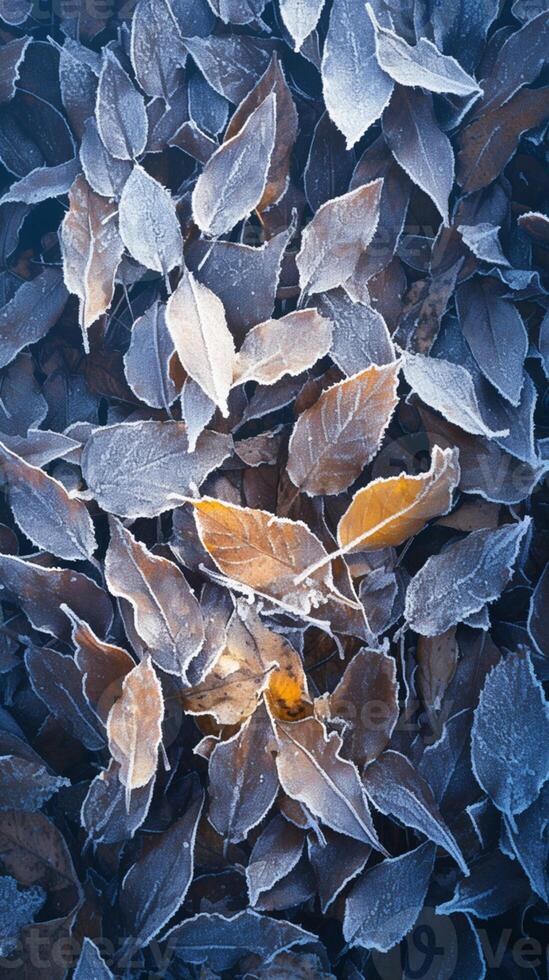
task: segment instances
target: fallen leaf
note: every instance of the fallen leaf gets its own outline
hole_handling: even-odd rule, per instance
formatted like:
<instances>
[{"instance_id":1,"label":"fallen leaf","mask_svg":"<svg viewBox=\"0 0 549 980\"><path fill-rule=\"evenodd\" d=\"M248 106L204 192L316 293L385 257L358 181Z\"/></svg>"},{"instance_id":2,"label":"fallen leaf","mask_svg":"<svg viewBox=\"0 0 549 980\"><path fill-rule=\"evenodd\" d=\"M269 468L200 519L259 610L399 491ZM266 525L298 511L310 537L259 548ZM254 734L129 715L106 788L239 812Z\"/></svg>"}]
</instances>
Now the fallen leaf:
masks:
<instances>
[{"instance_id":1,"label":"fallen leaf","mask_svg":"<svg viewBox=\"0 0 549 980\"><path fill-rule=\"evenodd\" d=\"M211 290L196 279L192 272L185 271L176 289L170 297L166 309L166 324L181 363L187 372L221 410L224 415L228 414L227 399L232 382L235 353L234 342L227 325L223 303Z\"/></svg>"},{"instance_id":2,"label":"fallen leaf","mask_svg":"<svg viewBox=\"0 0 549 980\"><path fill-rule=\"evenodd\" d=\"M292 482L300 491L310 494L337 494L347 489L377 452L397 402L396 391L401 362L396 361L381 367L374 364L365 370L328 388L311 407L300 415L293 430L289 445L287 469Z\"/></svg>"},{"instance_id":3,"label":"fallen leaf","mask_svg":"<svg viewBox=\"0 0 549 980\"><path fill-rule=\"evenodd\" d=\"M276 127L276 96L273 90L250 115L236 134L223 143L207 162L196 183L192 198L193 217L203 233L216 237L228 232L240 221L248 216L260 202L265 192L275 143Z\"/></svg>"},{"instance_id":4,"label":"fallen leaf","mask_svg":"<svg viewBox=\"0 0 549 980\"><path fill-rule=\"evenodd\" d=\"M109 201L93 192L84 177L79 175L69 191L69 209L61 226L61 238L65 284L70 291L78 296L80 303L80 315L85 351L89 352L88 330L96 320L106 312L113 298L116 274L123 252L123 244L118 230L116 209Z\"/></svg>"},{"instance_id":5,"label":"fallen leaf","mask_svg":"<svg viewBox=\"0 0 549 980\"><path fill-rule=\"evenodd\" d=\"M278 319L272 319L257 325L248 332L234 362L233 384L242 384L253 379L262 384L274 384L286 374L297 375L312 365L329 351L332 338L332 322L321 316L316 309L306 309L292 312Z\"/></svg>"},{"instance_id":6,"label":"fallen leaf","mask_svg":"<svg viewBox=\"0 0 549 980\"><path fill-rule=\"evenodd\" d=\"M132 790L146 786L153 777L156 771L158 752L162 737L162 722L164 715L164 702L159 681L148 657L126 674L123 682L121 696L112 707L107 718L107 733L111 755L120 765L119 778L126 791L127 810Z\"/></svg>"},{"instance_id":7,"label":"fallen leaf","mask_svg":"<svg viewBox=\"0 0 549 980\"><path fill-rule=\"evenodd\" d=\"M323 204L303 231L301 249L296 258L302 293L312 294L329 290L344 284L354 272L358 260L371 241L379 221L379 204L383 180L376 180Z\"/></svg>"}]
</instances>

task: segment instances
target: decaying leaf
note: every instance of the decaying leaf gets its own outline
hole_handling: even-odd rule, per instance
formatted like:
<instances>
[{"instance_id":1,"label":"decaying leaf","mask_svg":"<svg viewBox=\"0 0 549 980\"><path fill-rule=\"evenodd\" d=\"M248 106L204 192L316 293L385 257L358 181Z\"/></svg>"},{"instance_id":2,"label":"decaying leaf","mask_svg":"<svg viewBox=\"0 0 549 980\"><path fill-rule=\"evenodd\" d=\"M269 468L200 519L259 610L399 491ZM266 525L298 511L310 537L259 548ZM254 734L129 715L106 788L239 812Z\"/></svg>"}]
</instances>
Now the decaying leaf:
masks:
<instances>
[{"instance_id":1,"label":"decaying leaf","mask_svg":"<svg viewBox=\"0 0 549 980\"><path fill-rule=\"evenodd\" d=\"M111 708L107 720L107 733L111 755L120 764L119 779L126 788L126 800L133 790L146 786L153 777L156 771L159 746L162 738L162 722L164 715L164 702L159 681L150 661L147 657L125 676L120 697Z\"/></svg>"},{"instance_id":2,"label":"decaying leaf","mask_svg":"<svg viewBox=\"0 0 549 980\"><path fill-rule=\"evenodd\" d=\"M80 301L82 327L85 349L89 350L87 331L97 318L106 312L113 298L115 277L123 252L123 244L119 234L116 208L108 201L93 192L84 177L79 175L72 186L69 195L70 206L62 225L61 236L65 282L70 291L78 295Z\"/></svg>"},{"instance_id":3,"label":"decaying leaf","mask_svg":"<svg viewBox=\"0 0 549 980\"><path fill-rule=\"evenodd\" d=\"M332 322L320 315L316 309L307 309L293 312L279 319L272 319L257 325L248 332L240 349L235 357L233 383L240 384L253 379L262 384L274 384L286 374L297 375L311 366L329 351L332 338Z\"/></svg>"},{"instance_id":4,"label":"decaying leaf","mask_svg":"<svg viewBox=\"0 0 549 980\"><path fill-rule=\"evenodd\" d=\"M360 257L371 241L379 221L379 204L383 180L376 180L344 195L326 202L317 212L303 233L301 249L296 258L302 292L311 294L333 289L344 284L352 275Z\"/></svg>"},{"instance_id":5,"label":"decaying leaf","mask_svg":"<svg viewBox=\"0 0 549 980\"><path fill-rule=\"evenodd\" d=\"M215 660L199 684L185 691L183 701L186 710L194 714L212 714L221 725L230 725L238 723L253 713L262 694L265 690L273 712L279 717L296 718L308 712L308 690L303 668L298 654L288 641L265 626L257 612L244 601L240 601L228 625L224 644Z\"/></svg>"},{"instance_id":6,"label":"decaying leaf","mask_svg":"<svg viewBox=\"0 0 549 980\"><path fill-rule=\"evenodd\" d=\"M309 494L336 494L346 489L357 478L361 471L377 452L397 401L396 390L400 363L396 361L381 367L375 365L327 389L313 405L299 416L290 439L287 465L290 478L298 489Z\"/></svg>"}]
</instances>

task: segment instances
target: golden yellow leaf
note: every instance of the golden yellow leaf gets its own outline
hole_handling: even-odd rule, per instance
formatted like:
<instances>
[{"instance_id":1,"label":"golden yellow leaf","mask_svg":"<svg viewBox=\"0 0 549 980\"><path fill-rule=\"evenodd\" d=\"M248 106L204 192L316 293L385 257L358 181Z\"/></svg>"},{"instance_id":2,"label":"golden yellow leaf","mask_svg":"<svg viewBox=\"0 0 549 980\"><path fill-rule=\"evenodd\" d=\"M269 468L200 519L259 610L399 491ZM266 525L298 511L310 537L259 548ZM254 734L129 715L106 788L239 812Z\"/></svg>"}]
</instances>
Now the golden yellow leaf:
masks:
<instances>
[{"instance_id":1,"label":"golden yellow leaf","mask_svg":"<svg viewBox=\"0 0 549 980\"><path fill-rule=\"evenodd\" d=\"M164 704L160 683L148 656L126 675L123 682L121 696L112 707L107 718L107 733L111 755L120 765L120 781L126 787L128 800L131 790L147 785L156 770L159 746L162 738L162 722L164 714Z\"/></svg>"},{"instance_id":2,"label":"golden yellow leaf","mask_svg":"<svg viewBox=\"0 0 549 980\"><path fill-rule=\"evenodd\" d=\"M449 512L453 492L459 481L458 449L452 448L442 449L435 445L432 453L431 468L425 473L414 476L403 473L395 477L376 479L356 493L349 507L340 520L337 531L339 550L330 555L328 561L357 549L371 551L386 547L396 547L421 530L430 519ZM296 585L300 584L301 579L319 571L322 563L318 562L309 567L296 578Z\"/></svg>"},{"instance_id":3,"label":"golden yellow leaf","mask_svg":"<svg viewBox=\"0 0 549 980\"><path fill-rule=\"evenodd\" d=\"M183 704L188 712L194 714L211 714L219 724L228 725L239 723L253 713L263 692L268 689L271 708L276 717L289 718L302 717L311 711L305 676L299 655L286 639L266 627L254 607L241 599L229 623L225 645L202 681L184 693Z\"/></svg>"},{"instance_id":4,"label":"golden yellow leaf","mask_svg":"<svg viewBox=\"0 0 549 980\"><path fill-rule=\"evenodd\" d=\"M203 545L221 571L235 582L254 592L267 597L290 610L305 615L333 598L347 605L354 605L339 593L334 585L328 555L322 543L304 523L277 517L267 511L242 507L209 497L189 500L194 508L196 526ZM305 568L317 562L323 566L321 570L305 576L296 587L295 580Z\"/></svg>"}]
</instances>

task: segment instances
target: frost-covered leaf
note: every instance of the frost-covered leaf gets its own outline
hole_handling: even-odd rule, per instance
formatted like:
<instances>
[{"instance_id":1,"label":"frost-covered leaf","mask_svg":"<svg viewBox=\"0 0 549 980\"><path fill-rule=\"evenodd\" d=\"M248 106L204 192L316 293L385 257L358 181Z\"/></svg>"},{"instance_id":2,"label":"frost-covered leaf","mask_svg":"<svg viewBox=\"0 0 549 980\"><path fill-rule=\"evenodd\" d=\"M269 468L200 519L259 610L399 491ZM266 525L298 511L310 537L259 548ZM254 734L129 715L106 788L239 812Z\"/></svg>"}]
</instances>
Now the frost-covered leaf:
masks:
<instances>
[{"instance_id":1,"label":"frost-covered leaf","mask_svg":"<svg viewBox=\"0 0 549 980\"><path fill-rule=\"evenodd\" d=\"M169 192L140 166L136 164L124 186L119 205L119 225L121 238L132 257L146 267L161 273L165 276L175 267L182 264L182 237L174 202Z\"/></svg>"},{"instance_id":2,"label":"frost-covered leaf","mask_svg":"<svg viewBox=\"0 0 549 980\"><path fill-rule=\"evenodd\" d=\"M432 841L447 850L458 864L463 873L469 874L467 865L455 838L445 823L433 796L431 789L407 758L398 752L388 750L364 769L363 780L367 795L374 805L383 813L395 817L408 827L412 827L424 834Z\"/></svg>"},{"instance_id":3,"label":"frost-covered leaf","mask_svg":"<svg viewBox=\"0 0 549 980\"><path fill-rule=\"evenodd\" d=\"M81 824L91 840L97 843L116 843L131 839L147 817L155 782L154 778L144 787L132 791L130 801L127 800L125 788L119 778L120 766L112 758L108 768L102 771L93 779L82 805L81 814Z\"/></svg>"},{"instance_id":4,"label":"frost-covered leaf","mask_svg":"<svg viewBox=\"0 0 549 980\"><path fill-rule=\"evenodd\" d=\"M199 486L210 472L221 464L228 454L231 442L229 437L213 431L204 432L194 453L188 453L188 443L185 424L173 421L148 421L119 423L94 430L87 442L82 457L82 472L91 493L105 511L124 517L155 516L175 506L173 497L187 495L193 487Z\"/></svg>"},{"instance_id":5,"label":"frost-covered leaf","mask_svg":"<svg viewBox=\"0 0 549 980\"><path fill-rule=\"evenodd\" d=\"M53 197L66 194L69 190L79 171L79 162L76 158L67 162L51 167L40 167L32 171L13 184L9 190L1 199L2 205L11 202L23 202L29 204L36 204Z\"/></svg>"},{"instance_id":6,"label":"frost-covered leaf","mask_svg":"<svg viewBox=\"0 0 549 980\"><path fill-rule=\"evenodd\" d=\"M400 363L396 361L380 367L374 364L365 370L327 389L314 404L300 415L293 430L289 445L287 467L290 478L298 489L309 494L336 494L346 489L358 476L364 467L376 455L397 402L396 393Z\"/></svg>"},{"instance_id":7,"label":"frost-covered leaf","mask_svg":"<svg viewBox=\"0 0 549 980\"><path fill-rule=\"evenodd\" d=\"M339 755L342 744L340 736L335 732L327 733L323 725L313 717L300 721L288 723L277 721L275 728L277 742L276 759L278 775L284 791L292 798L304 804L314 815L330 828L372 846L378 850L383 850L373 824L356 767Z\"/></svg>"},{"instance_id":8,"label":"frost-covered leaf","mask_svg":"<svg viewBox=\"0 0 549 980\"><path fill-rule=\"evenodd\" d=\"M84 560L91 557L96 547L96 542L93 524L85 505L82 501L71 498L61 483L48 475L41 469L27 462L0 442L0 471L9 485L9 501L16 523L34 545L67 560Z\"/></svg>"},{"instance_id":9,"label":"frost-covered leaf","mask_svg":"<svg viewBox=\"0 0 549 980\"><path fill-rule=\"evenodd\" d=\"M40 340L49 330L58 319L67 301L68 293L60 271L52 267L45 267L35 279L23 283L12 298L0 311L0 366L3 367L10 363L23 348Z\"/></svg>"},{"instance_id":10,"label":"frost-covered leaf","mask_svg":"<svg viewBox=\"0 0 549 980\"><path fill-rule=\"evenodd\" d=\"M210 714L222 725L237 724L253 713L263 692L267 691L272 710L279 717L296 718L307 710L308 696L307 685L300 658L296 651L284 637L266 627L255 610L242 601L238 605L228 625L225 638L218 655L199 683L185 691L183 701L186 710L195 715Z\"/></svg>"},{"instance_id":11,"label":"frost-covered leaf","mask_svg":"<svg viewBox=\"0 0 549 980\"><path fill-rule=\"evenodd\" d=\"M329 356L348 377L369 367L373 364L383 365L395 360L395 353L388 329L382 315L370 306L360 302L354 302L342 288L319 294L316 298L316 305L319 312L333 322L333 334Z\"/></svg>"},{"instance_id":12,"label":"frost-covered leaf","mask_svg":"<svg viewBox=\"0 0 549 980\"><path fill-rule=\"evenodd\" d=\"M169 372L169 362L174 350L174 345L167 326L164 305L157 299L148 310L133 323L129 348L124 357L124 365L127 381L135 395L149 406L155 408L162 408L167 411L177 396L177 388Z\"/></svg>"},{"instance_id":13,"label":"frost-covered leaf","mask_svg":"<svg viewBox=\"0 0 549 980\"><path fill-rule=\"evenodd\" d=\"M411 476L403 473L396 477L378 478L356 493L349 507L340 520L337 531L339 546L345 552L360 549L371 550L398 545L419 532L431 518L447 513L451 505L453 492L459 480L458 451L435 447L432 454L431 465L427 473Z\"/></svg>"},{"instance_id":14,"label":"frost-covered leaf","mask_svg":"<svg viewBox=\"0 0 549 980\"><path fill-rule=\"evenodd\" d=\"M344 284L352 276L360 257L371 241L379 221L379 206L383 180L377 180L324 203L303 231L301 248L296 259L302 292L312 294L333 289Z\"/></svg>"},{"instance_id":15,"label":"frost-covered leaf","mask_svg":"<svg viewBox=\"0 0 549 980\"><path fill-rule=\"evenodd\" d=\"M522 647L501 659L487 676L474 717L471 739L471 752L473 771L479 783L495 804L509 818L511 826L515 825L513 815L522 813L535 801L542 786L549 774L549 710L542 687L535 675L528 650Z\"/></svg>"},{"instance_id":16,"label":"frost-covered leaf","mask_svg":"<svg viewBox=\"0 0 549 980\"><path fill-rule=\"evenodd\" d=\"M81 685L87 701L100 720L105 724L112 704L120 696L122 680L135 666L133 659L125 650L114 644L101 640L84 620L79 617L64 603L62 607L72 624L72 638L75 648L74 660L81 675Z\"/></svg>"},{"instance_id":17,"label":"frost-covered leaf","mask_svg":"<svg viewBox=\"0 0 549 980\"><path fill-rule=\"evenodd\" d=\"M276 919L260 915L252 910L248 909L227 917L219 913L201 913L174 927L165 937L174 953L185 962L200 964L207 963L214 970L231 969L248 951L258 955L263 963L269 963L278 951L316 941L315 935L283 919Z\"/></svg>"},{"instance_id":18,"label":"frost-covered leaf","mask_svg":"<svg viewBox=\"0 0 549 980\"><path fill-rule=\"evenodd\" d=\"M275 97L275 136L265 188L256 209L260 212L277 203L287 189L291 154L296 139L298 127L298 115L284 73L276 54L274 54L268 68L255 87L241 103L233 115L225 132L224 139L225 143L239 132L247 121L251 113L273 92Z\"/></svg>"},{"instance_id":19,"label":"frost-covered leaf","mask_svg":"<svg viewBox=\"0 0 549 980\"><path fill-rule=\"evenodd\" d=\"M482 416L472 377L465 367L442 359L417 355L407 354L403 360L403 373L409 385L425 403L441 413L447 421L469 433L490 438L508 435L508 430L492 430Z\"/></svg>"},{"instance_id":20,"label":"frost-covered leaf","mask_svg":"<svg viewBox=\"0 0 549 980\"><path fill-rule=\"evenodd\" d=\"M188 665L201 648L204 638L204 627L200 608L189 585L177 565L165 558L153 554L114 518L110 518L110 541L105 560L105 576L111 594L124 598L133 608L135 626L154 662L165 671L184 677Z\"/></svg>"},{"instance_id":21,"label":"frost-covered leaf","mask_svg":"<svg viewBox=\"0 0 549 980\"><path fill-rule=\"evenodd\" d=\"M251 905L256 905L262 893L270 890L278 882L293 870L300 859L304 844L304 833L279 815L275 815L262 832L253 847L246 870L247 887Z\"/></svg>"},{"instance_id":22,"label":"frost-covered leaf","mask_svg":"<svg viewBox=\"0 0 549 980\"><path fill-rule=\"evenodd\" d=\"M321 316L316 309L306 309L292 312L278 319L272 319L258 325L248 332L240 349L235 357L234 384L242 384L247 381L254 380L262 384L273 384L286 374L297 375L325 356L330 348L332 336L332 322Z\"/></svg>"},{"instance_id":23,"label":"frost-covered leaf","mask_svg":"<svg viewBox=\"0 0 549 980\"><path fill-rule=\"evenodd\" d=\"M73 975L76 980L112 980L113 975L105 963L96 945L89 937L85 937L82 945L82 949Z\"/></svg>"},{"instance_id":24,"label":"frost-covered leaf","mask_svg":"<svg viewBox=\"0 0 549 980\"><path fill-rule=\"evenodd\" d=\"M92 190L106 198L114 198L118 199L133 167L129 160L119 160L112 156L101 140L94 117L90 117L85 121L80 148L80 162L86 179Z\"/></svg>"},{"instance_id":25,"label":"frost-covered leaf","mask_svg":"<svg viewBox=\"0 0 549 980\"><path fill-rule=\"evenodd\" d=\"M202 543L220 570L231 579L242 586L244 591L252 590L271 599L289 609L298 610L306 614L334 593L331 570L323 566L320 571L307 574L301 583L296 583L296 577L315 562L326 564L328 556L321 542L304 523L275 517L268 512L258 509L245 508L210 498L203 498L193 503L196 524Z\"/></svg>"},{"instance_id":26,"label":"frost-covered leaf","mask_svg":"<svg viewBox=\"0 0 549 980\"><path fill-rule=\"evenodd\" d=\"M40 809L48 799L64 786L70 786L70 780L53 775L47 770L46 766L12 755L0 755L0 810L13 809L25 811L34 811Z\"/></svg>"},{"instance_id":27,"label":"frost-covered leaf","mask_svg":"<svg viewBox=\"0 0 549 980\"><path fill-rule=\"evenodd\" d=\"M211 86L218 93L236 104L240 103L255 85L259 78L266 70L273 50L272 42L250 36L239 34L231 34L226 36L192 37L185 37L185 46Z\"/></svg>"},{"instance_id":28,"label":"frost-covered leaf","mask_svg":"<svg viewBox=\"0 0 549 980\"><path fill-rule=\"evenodd\" d=\"M171 0L139 0L133 13L130 52L132 65L137 81L145 93L152 97L163 97L168 103L178 84L178 69L185 63L186 53L178 23L172 7Z\"/></svg>"},{"instance_id":29,"label":"frost-covered leaf","mask_svg":"<svg viewBox=\"0 0 549 980\"><path fill-rule=\"evenodd\" d=\"M233 378L233 368L235 355L234 342L227 325L223 303L211 290L196 279L192 272L185 271L175 291L170 297L166 309L166 324L181 363L187 372L221 410L223 414L228 415L227 399Z\"/></svg>"},{"instance_id":30,"label":"frost-covered leaf","mask_svg":"<svg viewBox=\"0 0 549 980\"><path fill-rule=\"evenodd\" d=\"M3 44L0 50L0 102L7 102L15 95L16 89L16 83L19 77L19 68L25 56L26 49L32 39L27 36L20 38L16 38Z\"/></svg>"},{"instance_id":31,"label":"frost-covered leaf","mask_svg":"<svg viewBox=\"0 0 549 980\"><path fill-rule=\"evenodd\" d=\"M68 289L80 298L80 314L85 350L89 353L88 329L108 309L113 297L115 276L123 253L123 245L118 228L116 208L104 198L92 191L85 178L79 175L73 184L69 193L70 208L64 219L61 230L61 240L65 283Z\"/></svg>"},{"instance_id":32,"label":"frost-covered leaf","mask_svg":"<svg viewBox=\"0 0 549 980\"><path fill-rule=\"evenodd\" d=\"M530 518L524 518L521 522L506 525L496 530L484 530L474 531L465 538L451 545L439 555L431 556L413 578L407 590L405 614L411 628L425 636L438 635L474 613L479 612L485 604L494 601L502 592L510 578L521 542L530 525ZM444 596L444 603L440 602L440 596Z\"/></svg>"},{"instance_id":33,"label":"frost-covered leaf","mask_svg":"<svg viewBox=\"0 0 549 980\"><path fill-rule=\"evenodd\" d=\"M19 599L23 610L36 629L67 640L70 636L70 623L60 607L64 602L81 617L85 619L99 635L106 633L112 621L112 606L105 592L93 581L84 574L68 569L45 566L11 555L0 555L0 582L8 591Z\"/></svg>"},{"instance_id":34,"label":"frost-covered leaf","mask_svg":"<svg viewBox=\"0 0 549 980\"><path fill-rule=\"evenodd\" d=\"M539 125L547 117L547 88L541 89L524 89L518 92L505 104L482 113L459 132L456 143L457 153L456 178L464 193L470 193L485 187L493 181L506 166L514 152L523 133Z\"/></svg>"},{"instance_id":35,"label":"frost-covered leaf","mask_svg":"<svg viewBox=\"0 0 549 980\"><path fill-rule=\"evenodd\" d=\"M346 138L348 148L352 147L372 124L377 121L390 98L393 90L393 81L379 66L376 54L374 27L361 0L335 0L332 8L322 61L322 75L324 100L330 116Z\"/></svg>"},{"instance_id":36,"label":"frost-covered leaf","mask_svg":"<svg viewBox=\"0 0 549 980\"><path fill-rule=\"evenodd\" d=\"M409 45L402 37L378 23L371 5L367 4L367 10L375 28L375 42L377 59L380 66L395 81L402 85L413 87L420 87L436 93L447 93L464 96L482 92L477 83L461 66L455 58L441 53L435 44L426 37L420 37L415 45Z\"/></svg>"},{"instance_id":37,"label":"frost-covered leaf","mask_svg":"<svg viewBox=\"0 0 549 980\"><path fill-rule=\"evenodd\" d=\"M54 716L58 719L62 726L91 751L96 751L104 747L104 737L97 719L87 703L82 690L82 677L74 659L47 647L29 647L25 655L25 663L33 689L37 696L42 699Z\"/></svg>"},{"instance_id":38,"label":"frost-covered leaf","mask_svg":"<svg viewBox=\"0 0 549 980\"><path fill-rule=\"evenodd\" d=\"M193 786L195 790L192 794L184 814L163 833L157 836L154 845L131 866L123 878L120 896L121 911L131 929L133 940L137 948L147 946L151 940L164 926L182 904L193 877L195 837L204 802L204 794L200 787Z\"/></svg>"},{"instance_id":39,"label":"frost-covered leaf","mask_svg":"<svg viewBox=\"0 0 549 980\"><path fill-rule=\"evenodd\" d=\"M148 126L144 100L112 50L107 47L103 50L103 62L97 91L96 114L97 127L102 141L107 149L116 159L131 160L142 154L146 146Z\"/></svg>"},{"instance_id":40,"label":"frost-covered leaf","mask_svg":"<svg viewBox=\"0 0 549 980\"><path fill-rule=\"evenodd\" d=\"M46 892L38 886L25 889L19 889L16 879L8 875L0 877L0 906L2 910L0 917L0 956L6 957L16 949L20 929L29 923L40 910L46 901Z\"/></svg>"},{"instance_id":41,"label":"frost-covered leaf","mask_svg":"<svg viewBox=\"0 0 549 980\"><path fill-rule=\"evenodd\" d=\"M271 807L279 790L279 784L276 767L270 745L271 723L263 703L234 735L225 741L219 741L215 746L209 760L209 806L208 817L214 828L229 841L239 841L245 839L249 831L259 823Z\"/></svg>"},{"instance_id":42,"label":"frost-covered leaf","mask_svg":"<svg viewBox=\"0 0 549 980\"><path fill-rule=\"evenodd\" d=\"M329 718L342 721L345 726L343 733L343 752L361 766L377 758L389 742L399 716L398 686L394 659L382 651L363 649L351 660L338 684L332 693L326 696Z\"/></svg>"},{"instance_id":43,"label":"frost-covered leaf","mask_svg":"<svg viewBox=\"0 0 549 980\"><path fill-rule=\"evenodd\" d=\"M431 198L441 215L446 226L449 222L448 200L454 182L454 157L452 147L448 138L438 125L433 109L432 96L418 89L399 87L394 92L388 106L383 115L383 134L397 161L413 182Z\"/></svg>"},{"instance_id":44,"label":"frost-covered leaf","mask_svg":"<svg viewBox=\"0 0 549 980\"><path fill-rule=\"evenodd\" d=\"M256 248L234 242L221 241L192 243L186 258L187 264L198 280L214 292L223 303L229 327L237 340L241 340L249 328L270 318L273 311L283 253L293 232L291 227L282 231L261 247Z\"/></svg>"},{"instance_id":45,"label":"frost-covered leaf","mask_svg":"<svg viewBox=\"0 0 549 980\"><path fill-rule=\"evenodd\" d=\"M164 701L159 681L149 659L146 658L126 675L123 682L121 696L112 707L107 718L107 733L111 755L120 765L119 778L126 790L126 800L133 790L146 786L154 776L156 770L159 746L162 738L162 722L164 715Z\"/></svg>"},{"instance_id":46,"label":"frost-covered leaf","mask_svg":"<svg viewBox=\"0 0 549 980\"><path fill-rule=\"evenodd\" d=\"M265 191L276 135L276 95L273 90L249 116L240 129L232 136L210 157L196 183L192 198L193 216L200 229L206 234L216 236L229 232L240 220L247 217L259 203Z\"/></svg>"},{"instance_id":47,"label":"frost-covered leaf","mask_svg":"<svg viewBox=\"0 0 549 980\"><path fill-rule=\"evenodd\" d=\"M279 0L280 11L284 24L294 40L296 50L300 49L306 39L316 27L324 4L324 0Z\"/></svg>"},{"instance_id":48,"label":"frost-covered leaf","mask_svg":"<svg viewBox=\"0 0 549 980\"><path fill-rule=\"evenodd\" d=\"M392 859L386 859L364 874L351 888L346 901L343 928L345 940L351 945L386 952L399 943L415 924L424 902L435 858L435 846L429 842Z\"/></svg>"},{"instance_id":49,"label":"frost-covered leaf","mask_svg":"<svg viewBox=\"0 0 549 980\"><path fill-rule=\"evenodd\" d=\"M453 897L435 908L438 915L450 915L454 913L468 913L480 919L488 919L502 914L526 901L529 893L528 881L515 861L511 861L497 849L477 863L473 868L470 877L458 881Z\"/></svg>"},{"instance_id":50,"label":"frost-covered leaf","mask_svg":"<svg viewBox=\"0 0 549 980\"><path fill-rule=\"evenodd\" d=\"M504 289L494 278L479 276L460 285L456 294L456 302L462 330L478 365L488 379L500 393L514 405L518 405L523 384L523 368L528 346L528 336L521 316L513 302L505 297Z\"/></svg>"}]
</instances>

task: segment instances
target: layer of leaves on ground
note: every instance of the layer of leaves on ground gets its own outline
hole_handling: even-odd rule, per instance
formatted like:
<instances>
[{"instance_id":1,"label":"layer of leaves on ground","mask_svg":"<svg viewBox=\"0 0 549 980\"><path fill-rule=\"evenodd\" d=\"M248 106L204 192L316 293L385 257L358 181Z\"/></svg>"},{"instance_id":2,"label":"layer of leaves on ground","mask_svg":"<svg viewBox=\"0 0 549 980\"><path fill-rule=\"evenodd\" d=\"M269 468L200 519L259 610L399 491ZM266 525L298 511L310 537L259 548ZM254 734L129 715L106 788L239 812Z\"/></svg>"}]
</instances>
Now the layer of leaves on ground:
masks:
<instances>
[{"instance_id":1,"label":"layer of leaves on ground","mask_svg":"<svg viewBox=\"0 0 549 980\"><path fill-rule=\"evenodd\" d=\"M542 0L402 0L138 0L137 4L64 0L51 10L27 0L0 3L0 471L0 600L0 977L103 980L111 976L267 980L542 977L542 934L547 921L548 640L547 497L549 336L547 143L549 19Z\"/></svg>"}]
</instances>

